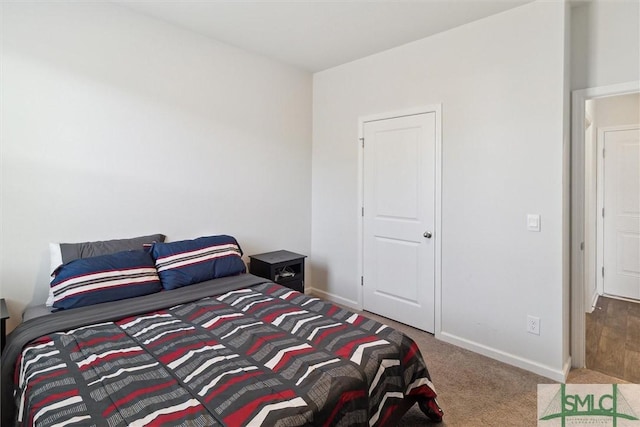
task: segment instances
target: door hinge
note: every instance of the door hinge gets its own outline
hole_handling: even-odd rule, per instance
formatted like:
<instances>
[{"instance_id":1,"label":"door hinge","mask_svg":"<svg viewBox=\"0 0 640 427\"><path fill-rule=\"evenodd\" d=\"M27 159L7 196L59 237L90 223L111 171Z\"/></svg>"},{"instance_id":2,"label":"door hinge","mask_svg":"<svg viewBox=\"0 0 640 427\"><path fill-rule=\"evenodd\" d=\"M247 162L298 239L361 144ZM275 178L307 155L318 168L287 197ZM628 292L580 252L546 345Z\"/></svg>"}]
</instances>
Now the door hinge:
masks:
<instances>
[{"instance_id":1,"label":"door hinge","mask_svg":"<svg viewBox=\"0 0 640 427\"><path fill-rule=\"evenodd\" d=\"M364 138L359 138L359 139L361 142L362 147L364 148Z\"/></svg>"},{"instance_id":2,"label":"door hinge","mask_svg":"<svg viewBox=\"0 0 640 427\"><path fill-rule=\"evenodd\" d=\"M580 250L584 250L584 242L581 242L580 245Z\"/></svg>"},{"instance_id":3,"label":"door hinge","mask_svg":"<svg viewBox=\"0 0 640 427\"><path fill-rule=\"evenodd\" d=\"M603 157L604 159L605 156L605 151L604 147L602 151Z\"/></svg>"},{"instance_id":4,"label":"door hinge","mask_svg":"<svg viewBox=\"0 0 640 427\"><path fill-rule=\"evenodd\" d=\"M362 207L361 210L361 216L364 217L364 207Z\"/></svg>"},{"instance_id":5,"label":"door hinge","mask_svg":"<svg viewBox=\"0 0 640 427\"><path fill-rule=\"evenodd\" d=\"M363 276L361 276L361 286L364 286L364 283Z\"/></svg>"},{"instance_id":6,"label":"door hinge","mask_svg":"<svg viewBox=\"0 0 640 427\"><path fill-rule=\"evenodd\" d=\"M602 277L604 277L605 273L605 270L604 265L601 270Z\"/></svg>"},{"instance_id":7,"label":"door hinge","mask_svg":"<svg viewBox=\"0 0 640 427\"><path fill-rule=\"evenodd\" d=\"M602 211L602 216L604 219L605 213L605 209L603 206Z\"/></svg>"}]
</instances>

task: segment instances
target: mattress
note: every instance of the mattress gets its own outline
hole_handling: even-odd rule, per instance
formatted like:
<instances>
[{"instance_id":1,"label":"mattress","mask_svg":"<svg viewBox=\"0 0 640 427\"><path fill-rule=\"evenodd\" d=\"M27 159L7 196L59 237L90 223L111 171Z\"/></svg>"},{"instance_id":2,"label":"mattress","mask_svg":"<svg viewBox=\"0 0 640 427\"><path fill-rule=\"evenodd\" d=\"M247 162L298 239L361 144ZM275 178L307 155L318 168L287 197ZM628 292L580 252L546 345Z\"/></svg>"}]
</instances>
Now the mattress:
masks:
<instances>
[{"instance_id":1,"label":"mattress","mask_svg":"<svg viewBox=\"0 0 640 427\"><path fill-rule=\"evenodd\" d=\"M29 320L51 314L52 313L51 308L43 304L36 306L30 306L26 307L23 313L22 317L22 321L25 322Z\"/></svg>"}]
</instances>

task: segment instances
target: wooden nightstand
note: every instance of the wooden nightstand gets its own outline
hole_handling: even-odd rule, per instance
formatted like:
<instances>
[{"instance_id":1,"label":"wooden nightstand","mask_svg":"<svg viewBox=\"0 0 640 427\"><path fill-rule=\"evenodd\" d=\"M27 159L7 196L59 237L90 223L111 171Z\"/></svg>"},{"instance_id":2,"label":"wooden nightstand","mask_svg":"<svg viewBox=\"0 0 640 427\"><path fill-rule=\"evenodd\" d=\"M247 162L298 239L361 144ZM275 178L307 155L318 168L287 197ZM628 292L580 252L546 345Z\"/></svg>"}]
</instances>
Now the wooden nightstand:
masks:
<instances>
[{"instance_id":1,"label":"wooden nightstand","mask_svg":"<svg viewBox=\"0 0 640 427\"><path fill-rule=\"evenodd\" d=\"M6 336L6 319L10 318L9 314L4 297L0 301L0 354L4 348L5 344Z\"/></svg>"},{"instance_id":2,"label":"wooden nightstand","mask_svg":"<svg viewBox=\"0 0 640 427\"><path fill-rule=\"evenodd\" d=\"M283 250L249 256L250 260L249 272L254 275L268 279L294 290L304 293L304 260L307 256Z\"/></svg>"}]
</instances>

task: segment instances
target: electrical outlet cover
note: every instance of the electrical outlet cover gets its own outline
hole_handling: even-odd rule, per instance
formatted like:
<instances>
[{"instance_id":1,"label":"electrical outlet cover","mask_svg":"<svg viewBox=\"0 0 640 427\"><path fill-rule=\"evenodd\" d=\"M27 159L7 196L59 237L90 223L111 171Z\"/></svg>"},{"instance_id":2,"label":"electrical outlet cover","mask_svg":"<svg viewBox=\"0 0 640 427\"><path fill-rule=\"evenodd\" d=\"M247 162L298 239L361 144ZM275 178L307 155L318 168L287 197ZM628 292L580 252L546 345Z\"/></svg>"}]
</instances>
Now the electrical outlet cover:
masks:
<instances>
[{"instance_id":1,"label":"electrical outlet cover","mask_svg":"<svg viewBox=\"0 0 640 427\"><path fill-rule=\"evenodd\" d=\"M527 332L532 334L539 335L540 335L540 318L533 316L529 315L528 317L527 315Z\"/></svg>"}]
</instances>

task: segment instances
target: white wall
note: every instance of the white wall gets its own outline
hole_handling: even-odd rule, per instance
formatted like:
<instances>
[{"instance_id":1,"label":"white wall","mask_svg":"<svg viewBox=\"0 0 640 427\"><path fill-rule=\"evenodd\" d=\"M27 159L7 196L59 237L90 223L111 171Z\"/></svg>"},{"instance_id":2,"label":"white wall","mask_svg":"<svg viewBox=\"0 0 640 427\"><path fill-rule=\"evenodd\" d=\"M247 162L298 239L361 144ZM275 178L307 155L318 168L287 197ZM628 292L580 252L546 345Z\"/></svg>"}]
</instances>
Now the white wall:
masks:
<instances>
[{"instance_id":1,"label":"white wall","mask_svg":"<svg viewBox=\"0 0 640 427\"><path fill-rule=\"evenodd\" d=\"M360 304L358 273L358 117L442 102L443 114L442 256L442 329L440 338L557 379L561 378L566 358L567 283L563 268L563 202L564 195L563 176L566 102L565 91L565 7L560 2L535 2L413 43L315 74L314 78L312 172L312 253L313 286L322 294L355 306ZM543 232L535 233L525 230L526 213L540 213ZM541 318L541 336L532 335L525 332L527 313Z\"/></svg>"},{"instance_id":2,"label":"white wall","mask_svg":"<svg viewBox=\"0 0 640 427\"><path fill-rule=\"evenodd\" d=\"M594 103L593 122L596 128L615 126L631 125L640 123L640 93L594 99L592 102Z\"/></svg>"},{"instance_id":3,"label":"white wall","mask_svg":"<svg viewBox=\"0 0 640 427\"><path fill-rule=\"evenodd\" d=\"M216 233L236 235L247 254L284 248L306 254L310 253L311 75L259 56L253 55L106 2L82 3L2 3L1 228L0 295L8 300L11 315L10 328L17 323L24 304L44 302L48 284L48 242L92 240L125 237L160 232L175 240Z\"/></svg>"},{"instance_id":4,"label":"white wall","mask_svg":"<svg viewBox=\"0 0 640 427\"><path fill-rule=\"evenodd\" d=\"M636 0L606 1L605 0L575 3L580 5L572 8L571 18L572 46L572 89L580 89L603 86L640 80L640 3Z\"/></svg>"}]
</instances>

